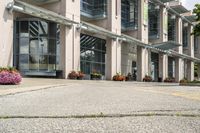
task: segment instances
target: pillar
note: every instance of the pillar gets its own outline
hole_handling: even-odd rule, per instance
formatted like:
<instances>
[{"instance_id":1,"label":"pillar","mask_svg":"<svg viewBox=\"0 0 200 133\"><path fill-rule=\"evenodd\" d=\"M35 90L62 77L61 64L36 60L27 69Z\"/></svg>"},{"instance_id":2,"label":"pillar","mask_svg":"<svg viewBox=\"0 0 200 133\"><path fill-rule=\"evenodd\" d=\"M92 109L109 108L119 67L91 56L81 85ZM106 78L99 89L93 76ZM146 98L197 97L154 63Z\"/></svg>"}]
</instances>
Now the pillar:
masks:
<instances>
[{"instance_id":1,"label":"pillar","mask_svg":"<svg viewBox=\"0 0 200 133\"><path fill-rule=\"evenodd\" d=\"M66 78L67 78L69 72L73 70L77 71L80 70L80 31L76 29L76 25L74 25L70 27L64 26L66 25L61 25L61 55L61 60L60 58L61 68L60 68L63 72L63 77ZM80 22L80 1L68 1L62 0L61 3L62 8L60 8L61 12L62 15L68 18L77 22ZM77 10L74 10L75 9Z\"/></svg>"},{"instance_id":2,"label":"pillar","mask_svg":"<svg viewBox=\"0 0 200 133\"><path fill-rule=\"evenodd\" d=\"M188 32L189 30L188 35L188 54L189 56L194 57L194 36L190 34L193 32L193 26L192 25L188 25ZM194 62L192 61L187 61L187 75L188 73L187 78L189 81L193 81L194 79Z\"/></svg>"},{"instance_id":3,"label":"pillar","mask_svg":"<svg viewBox=\"0 0 200 133\"><path fill-rule=\"evenodd\" d=\"M13 30L14 32L13 24L14 20L13 18L13 14L7 11L6 7L8 3L14 1L12 0L5 0L0 2L0 67L1 67L13 66Z\"/></svg>"},{"instance_id":4,"label":"pillar","mask_svg":"<svg viewBox=\"0 0 200 133\"><path fill-rule=\"evenodd\" d=\"M176 57L175 60L175 81L178 82L182 79L184 78L184 62L182 58L178 57ZM180 44L182 44L182 19L179 17L177 17L176 20L176 42ZM176 51L180 54L184 53L183 52L183 47L182 45L178 47L177 46Z\"/></svg>"},{"instance_id":5,"label":"pillar","mask_svg":"<svg viewBox=\"0 0 200 133\"><path fill-rule=\"evenodd\" d=\"M168 41L168 16L167 9L165 7L161 7L160 11L161 15L160 14L161 18L161 28L160 26L161 30L160 29L161 34L160 32L161 41L164 42ZM159 78L163 78L161 79L163 80L168 77L168 57L167 55L163 53L159 53Z\"/></svg>"},{"instance_id":6,"label":"pillar","mask_svg":"<svg viewBox=\"0 0 200 133\"><path fill-rule=\"evenodd\" d=\"M142 41L144 43L148 44L148 0L140 0L138 3L138 35L138 39ZM142 81L145 76L146 75L150 75L149 70L149 65L150 65L148 61L149 60L148 49L147 49L143 47L137 46L137 81Z\"/></svg>"},{"instance_id":7,"label":"pillar","mask_svg":"<svg viewBox=\"0 0 200 133\"><path fill-rule=\"evenodd\" d=\"M106 75L105 75L107 80L111 80L113 76L117 73L121 73L121 42L117 39L119 38L112 39L114 38L107 38L106 45ZM119 35L121 34L121 0L109 0L108 3L108 10L107 29L108 29L112 32Z\"/></svg>"},{"instance_id":8,"label":"pillar","mask_svg":"<svg viewBox=\"0 0 200 133\"><path fill-rule=\"evenodd\" d=\"M168 56L166 54L160 53L159 54L159 78L163 78L161 79L163 80L168 77Z\"/></svg>"}]
</instances>

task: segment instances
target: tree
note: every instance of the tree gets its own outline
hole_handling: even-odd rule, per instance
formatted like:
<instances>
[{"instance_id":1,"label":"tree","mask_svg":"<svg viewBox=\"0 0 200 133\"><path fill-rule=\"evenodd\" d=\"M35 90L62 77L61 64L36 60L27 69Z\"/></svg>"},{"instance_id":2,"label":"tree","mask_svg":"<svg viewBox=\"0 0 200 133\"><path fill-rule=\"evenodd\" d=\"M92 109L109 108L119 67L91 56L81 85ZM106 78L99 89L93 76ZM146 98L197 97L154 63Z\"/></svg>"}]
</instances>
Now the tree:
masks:
<instances>
[{"instance_id":1,"label":"tree","mask_svg":"<svg viewBox=\"0 0 200 133\"><path fill-rule=\"evenodd\" d=\"M196 4L194 9L193 12L195 15L196 13L196 19L197 23L194 27L193 34L197 36L200 36L200 4Z\"/></svg>"}]
</instances>

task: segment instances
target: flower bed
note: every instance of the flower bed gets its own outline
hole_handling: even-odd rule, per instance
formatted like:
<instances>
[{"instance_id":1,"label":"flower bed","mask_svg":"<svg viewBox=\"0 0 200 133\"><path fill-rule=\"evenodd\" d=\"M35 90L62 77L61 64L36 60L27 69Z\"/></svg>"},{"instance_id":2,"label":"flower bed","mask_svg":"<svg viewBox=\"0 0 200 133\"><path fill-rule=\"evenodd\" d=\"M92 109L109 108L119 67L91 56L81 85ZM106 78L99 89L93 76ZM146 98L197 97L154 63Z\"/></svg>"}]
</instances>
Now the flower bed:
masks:
<instances>
[{"instance_id":1,"label":"flower bed","mask_svg":"<svg viewBox=\"0 0 200 133\"><path fill-rule=\"evenodd\" d=\"M14 68L0 68L0 84L3 85L8 85L13 84L11 85L19 84L22 80L22 78L19 72Z\"/></svg>"},{"instance_id":2,"label":"flower bed","mask_svg":"<svg viewBox=\"0 0 200 133\"><path fill-rule=\"evenodd\" d=\"M175 83L175 78L171 78L169 77L165 79L164 82L169 83Z\"/></svg>"},{"instance_id":3,"label":"flower bed","mask_svg":"<svg viewBox=\"0 0 200 133\"><path fill-rule=\"evenodd\" d=\"M152 82L152 77L147 75L145 75L144 79L143 77L143 82Z\"/></svg>"},{"instance_id":4,"label":"flower bed","mask_svg":"<svg viewBox=\"0 0 200 133\"><path fill-rule=\"evenodd\" d=\"M84 78L85 74L83 72L77 71L79 72L73 71L72 71L68 74L68 78L71 79L79 79L80 80Z\"/></svg>"},{"instance_id":5,"label":"flower bed","mask_svg":"<svg viewBox=\"0 0 200 133\"><path fill-rule=\"evenodd\" d=\"M91 73L90 76L91 80L101 80L102 78L102 74L94 72L95 73Z\"/></svg>"},{"instance_id":6,"label":"flower bed","mask_svg":"<svg viewBox=\"0 0 200 133\"><path fill-rule=\"evenodd\" d=\"M118 73L117 74L113 76L113 81L124 81L126 79L125 76L122 75Z\"/></svg>"}]
</instances>

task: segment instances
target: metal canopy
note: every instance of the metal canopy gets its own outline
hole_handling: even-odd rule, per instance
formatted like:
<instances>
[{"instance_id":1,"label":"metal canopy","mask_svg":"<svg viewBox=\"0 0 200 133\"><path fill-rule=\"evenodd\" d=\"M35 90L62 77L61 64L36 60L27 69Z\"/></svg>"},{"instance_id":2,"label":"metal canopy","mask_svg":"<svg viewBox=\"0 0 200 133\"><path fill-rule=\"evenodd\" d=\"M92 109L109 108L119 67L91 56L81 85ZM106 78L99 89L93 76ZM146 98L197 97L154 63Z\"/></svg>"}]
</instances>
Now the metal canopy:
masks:
<instances>
[{"instance_id":1,"label":"metal canopy","mask_svg":"<svg viewBox=\"0 0 200 133\"><path fill-rule=\"evenodd\" d=\"M176 11L176 12L180 14L184 13L189 12L184 6L180 5L175 5L170 7Z\"/></svg>"},{"instance_id":2,"label":"metal canopy","mask_svg":"<svg viewBox=\"0 0 200 133\"><path fill-rule=\"evenodd\" d=\"M96 26L92 24L88 23L84 21L81 21L81 22L77 28L81 28L80 29L94 33L99 33L103 35L107 36L111 38L118 39L116 38L121 38L121 35L119 35L110 31L105 29L98 26Z\"/></svg>"},{"instance_id":3,"label":"metal canopy","mask_svg":"<svg viewBox=\"0 0 200 133\"><path fill-rule=\"evenodd\" d=\"M176 1L174 0L159 0L162 1L164 3L172 1Z\"/></svg>"},{"instance_id":4,"label":"metal canopy","mask_svg":"<svg viewBox=\"0 0 200 133\"><path fill-rule=\"evenodd\" d=\"M189 16L185 16L188 20L192 22L196 22L196 16L195 15L191 15Z\"/></svg>"},{"instance_id":5,"label":"metal canopy","mask_svg":"<svg viewBox=\"0 0 200 133\"><path fill-rule=\"evenodd\" d=\"M181 44L179 44L174 41L169 41L165 42L153 44L154 47L164 50L168 50L181 46Z\"/></svg>"},{"instance_id":6,"label":"metal canopy","mask_svg":"<svg viewBox=\"0 0 200 133\"><path fill-rule=\"evenodd\" d=\"M38 5L46 4L60 1L61 0L20 0L26 2L27 2Z\"/></svg>"},{"instance_id":7,"label":"metal canopy","mask_svg":"<svg viewBox=\"0 0 200 133\"><path fill-rule=\"evenodd\" d=\"M73 21L63 16L51 11L35 6L34 6L30 4L28 4L24 2L22 2L18 0L14 1L16 2L10 3L7 5L7 9L12 12L12 11L16 11L19 12L33 16L44 19L56 22L62 24L69 26L71 26L73 24L78 24L78 22Z\"/></svg>"}]
</instances>

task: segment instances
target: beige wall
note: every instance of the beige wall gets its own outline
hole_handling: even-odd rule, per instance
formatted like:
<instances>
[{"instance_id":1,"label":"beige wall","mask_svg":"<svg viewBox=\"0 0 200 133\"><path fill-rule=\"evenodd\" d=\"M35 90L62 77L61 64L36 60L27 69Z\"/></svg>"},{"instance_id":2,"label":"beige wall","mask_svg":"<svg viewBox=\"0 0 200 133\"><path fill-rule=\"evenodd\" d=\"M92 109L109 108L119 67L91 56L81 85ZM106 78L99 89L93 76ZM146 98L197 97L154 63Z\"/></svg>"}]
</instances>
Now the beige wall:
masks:
<instances>
[{"instance_id":1,"label":"beige wall","mask_svg":"<svg viewBox=\"0 0 200 133\"><path fill-rule=\"evenodd\" d=\"M10 2L12 2L12 0L4 0L0 2L0 34L0 66L4 66L4 67L8 66L12 66L13 64L13 15L6 10L6 5Z\"/></svg>"}]
</instances>

